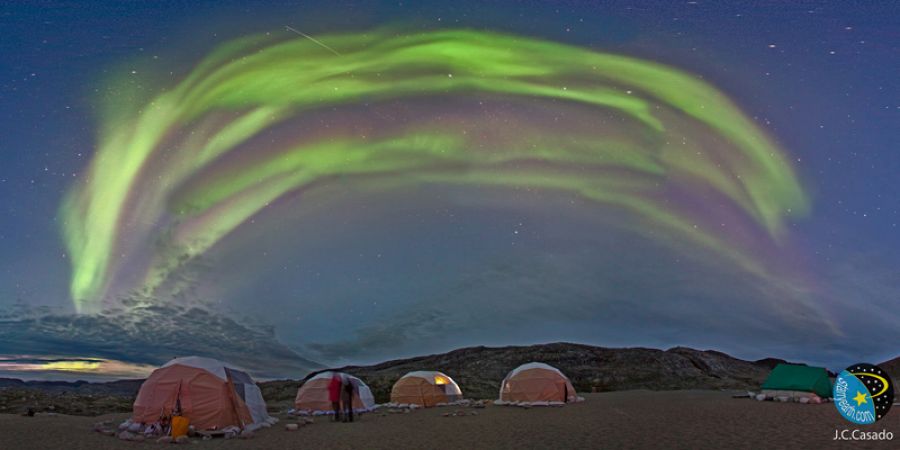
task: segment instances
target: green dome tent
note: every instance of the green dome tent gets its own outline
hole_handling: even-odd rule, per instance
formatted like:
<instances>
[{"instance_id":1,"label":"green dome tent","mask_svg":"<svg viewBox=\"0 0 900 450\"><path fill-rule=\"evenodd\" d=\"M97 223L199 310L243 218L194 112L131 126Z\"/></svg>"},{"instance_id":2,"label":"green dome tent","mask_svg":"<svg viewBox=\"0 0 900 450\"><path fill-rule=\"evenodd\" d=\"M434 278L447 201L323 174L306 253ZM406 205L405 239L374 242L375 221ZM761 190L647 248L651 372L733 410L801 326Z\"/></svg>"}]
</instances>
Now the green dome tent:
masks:
<instances>
[{"instance_id":1,"label":"green dome tent","mask_svg":"<svg viewBox=\"0 0 900 450\"><path fill-rule=\"evenodd\" d=\"M820 367L813 367L802 365L782 364L778 364L772 371L762 386L764 390L787 391L798 391L814 393L820 397L827 398L832 396L832 384L825 369Z\"/></svg>"}]
</instances>

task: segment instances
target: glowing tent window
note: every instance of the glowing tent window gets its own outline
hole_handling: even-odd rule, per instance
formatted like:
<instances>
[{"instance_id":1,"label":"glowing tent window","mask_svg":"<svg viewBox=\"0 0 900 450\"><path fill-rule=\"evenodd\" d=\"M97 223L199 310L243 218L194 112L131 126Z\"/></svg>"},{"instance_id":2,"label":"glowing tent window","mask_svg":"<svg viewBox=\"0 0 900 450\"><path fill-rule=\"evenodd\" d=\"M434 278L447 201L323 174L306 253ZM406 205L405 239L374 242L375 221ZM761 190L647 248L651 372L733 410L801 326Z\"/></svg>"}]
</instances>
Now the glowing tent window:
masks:
<instances>
[{"instance_id":1,"label":"glowing tent window","mask_svg":"<svg viewBox=\"0 0 900 450\"><path fill-rule=\"evenodd\" d=\"M438 375L434 377L434 381L436 385L444 385L449 384L449 380L445 377Z\"/></svg>"}]
</instances>

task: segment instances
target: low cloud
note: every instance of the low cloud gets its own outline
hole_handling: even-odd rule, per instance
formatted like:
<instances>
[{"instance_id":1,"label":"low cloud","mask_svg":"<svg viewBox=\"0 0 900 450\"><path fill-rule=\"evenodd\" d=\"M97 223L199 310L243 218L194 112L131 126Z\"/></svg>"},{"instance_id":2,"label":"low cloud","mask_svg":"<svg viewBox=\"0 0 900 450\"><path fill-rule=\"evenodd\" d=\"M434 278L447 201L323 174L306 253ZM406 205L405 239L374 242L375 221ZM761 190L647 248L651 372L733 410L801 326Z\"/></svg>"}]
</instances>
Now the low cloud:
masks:
<instances>
[{"instance_id":1,"label":"low cloud","mask_svg":"<svg viewBox=\"0 0 900 450\"><path fill-rule=\"evenodd\" d=\"M117 361L133 365L160 365L175 357L197 355L220 359L244 368L258 377L301 376L320 365L302 357L278 341L271 330L249 328L233 319L207 309L197 307L183 308L171 304L153 305L131 305L125 310L111 311L95 315L41 314L20 308L19 315L6 313L0 321L0 354L12 355L53 356L57 355L76 356L84 360L96 359Z\"/></svg>"},{"instance_id":2,"label":"low cloud","mask_svg":"<svg viewBox=\"0 0 900 450\"><path fill-rule=\"evenodd\" d=\"M98 380L143 378L149 375L155 367L151 365L125 362L98 358L46 357L27 355L0 355L0 377L8 377L25 379L56 380Z\"/></svg>"}]
</instances>

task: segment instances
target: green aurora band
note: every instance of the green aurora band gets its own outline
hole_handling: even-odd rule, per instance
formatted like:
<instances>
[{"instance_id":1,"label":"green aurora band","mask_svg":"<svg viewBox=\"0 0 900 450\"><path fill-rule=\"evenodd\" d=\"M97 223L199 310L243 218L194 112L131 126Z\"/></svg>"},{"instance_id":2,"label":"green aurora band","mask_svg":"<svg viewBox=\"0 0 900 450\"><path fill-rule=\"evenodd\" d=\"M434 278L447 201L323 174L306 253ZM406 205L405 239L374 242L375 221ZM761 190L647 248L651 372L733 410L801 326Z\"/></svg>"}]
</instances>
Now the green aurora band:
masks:
<instances>
[{"instance_id":1,"label":"green aurora band","mask_svg":"<svg viewBox=\"0 0 900 450\"><path fill-rule=\"evenodd\" d=\"M63 232L72 265L71 296L79 313L98 309L136 242L159 242L145 259L145 274L131 287L152 292L186 262L210 249L238 226L286 194L346 177L401 187L425 183L542 190L571 194L632 214L647 235L690 243L725 258L750 273L769 279L777 275L755 248L760 239L777 249L785 237L787 218L807 214L810 204L783 151L716 89L694 76L657 63L524 37L467 30L434 31L405 35L386 29L371 32L327 35L318 38L341 53L337 55L306 39L277 40L270 36L253 36L226 43L206 57L178 84L146 102L133 81L119 83L103 114L99 145L87 173L69 193L62 206ZM447 111L396 124L374 116L379 131L368 137L348 133L298 136L264 145L264 134L333 110L431 100L437 110L447 98L486 98L574 114L573 122L597 122L596 130L583 126L567 130L552 123L528 123L528 115L513 108L493 110L481 118L457 118L453 123L474 131L466 134L440 120ZM710 201L727 205L742 217L741 239L715 228L702 211ZM235 155L245 155L240 164L228 163ZM489 121L500 115L509 120Z\"/></svg>"}]
</instances>

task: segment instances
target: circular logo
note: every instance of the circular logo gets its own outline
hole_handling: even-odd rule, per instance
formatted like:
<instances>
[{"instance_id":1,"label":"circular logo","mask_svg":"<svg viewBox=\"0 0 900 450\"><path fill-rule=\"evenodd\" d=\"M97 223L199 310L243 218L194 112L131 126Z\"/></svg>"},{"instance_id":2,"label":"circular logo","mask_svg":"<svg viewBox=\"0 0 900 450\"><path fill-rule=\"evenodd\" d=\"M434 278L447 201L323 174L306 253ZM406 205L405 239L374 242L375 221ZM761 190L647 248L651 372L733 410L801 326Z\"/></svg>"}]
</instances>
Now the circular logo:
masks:
<instances>
[{"instance_id":1,"label":"circular logo","mask_svg":"<svg viewBox=\"0 0 900 450\"><path fill-rule=\"evenodd\" d=\"M874 423L884 417L892 405L894 396L893 384L890 376L878 366L865 363L860 363L851 366L840 373L834 383L833 392L834 403L839 412L843 417L851 422L864 425Z\"/></svg>"}]
</instances>

